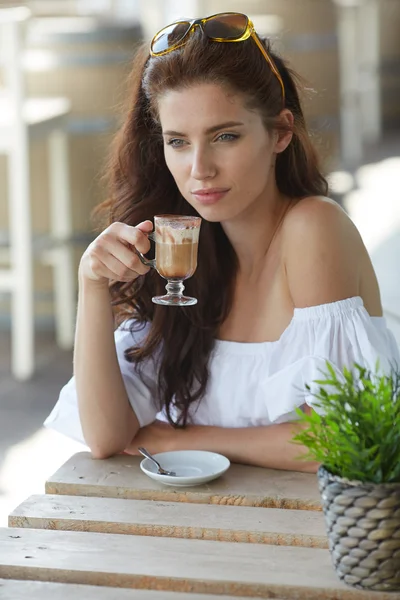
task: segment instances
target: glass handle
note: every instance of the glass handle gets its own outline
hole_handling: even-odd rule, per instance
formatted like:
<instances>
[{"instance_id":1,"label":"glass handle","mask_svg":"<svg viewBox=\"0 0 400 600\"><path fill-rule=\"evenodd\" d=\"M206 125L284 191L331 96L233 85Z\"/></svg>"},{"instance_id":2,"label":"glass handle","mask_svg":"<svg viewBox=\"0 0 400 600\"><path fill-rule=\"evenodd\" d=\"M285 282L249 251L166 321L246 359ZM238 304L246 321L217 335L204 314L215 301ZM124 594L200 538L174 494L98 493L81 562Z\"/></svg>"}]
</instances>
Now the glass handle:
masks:
<instances>
[{"instance_id":1,"label":"glass handle","mask_svg":"<svg viewBox=\"0 0 400 600\"><path fill-rule=\"evenodd\" d=\"M141 262L146 266L148 266L152 268L156 268L156 259L146 259L145 256L136 249L135 250ZM154 232L153 232L145 234L149 239L155 242L156 241Z\"/></svg>"}]
</instances>

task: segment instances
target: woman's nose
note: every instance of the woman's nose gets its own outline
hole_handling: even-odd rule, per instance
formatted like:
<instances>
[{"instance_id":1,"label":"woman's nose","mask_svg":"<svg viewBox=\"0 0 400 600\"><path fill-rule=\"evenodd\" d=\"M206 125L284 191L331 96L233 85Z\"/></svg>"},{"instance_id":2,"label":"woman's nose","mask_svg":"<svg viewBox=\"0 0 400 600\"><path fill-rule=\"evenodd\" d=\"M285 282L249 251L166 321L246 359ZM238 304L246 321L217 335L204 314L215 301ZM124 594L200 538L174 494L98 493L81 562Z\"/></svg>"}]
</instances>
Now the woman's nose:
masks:
<instances>
[{"instance_id":1,"label":"woman's nose","mask_svg":"<svg viewBox=\"0 0 400 600\"><path fill-rule=\"evenodd\" d=\"M212 158L211 153L203 150L198 151L194 152L192 160L191 175L194 179L199 180L203 180L209 178L214 177L216 173L216 166Z\"/></svg>"}]
</instances>

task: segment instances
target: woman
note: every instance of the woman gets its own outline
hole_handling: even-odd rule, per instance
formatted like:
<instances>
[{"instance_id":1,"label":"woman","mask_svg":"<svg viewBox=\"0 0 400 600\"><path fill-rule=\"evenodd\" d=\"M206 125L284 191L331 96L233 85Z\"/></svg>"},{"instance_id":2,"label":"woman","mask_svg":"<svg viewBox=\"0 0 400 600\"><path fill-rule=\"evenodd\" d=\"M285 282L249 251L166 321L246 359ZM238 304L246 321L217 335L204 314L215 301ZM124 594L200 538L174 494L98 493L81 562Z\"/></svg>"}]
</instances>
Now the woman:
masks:
<instances>
[{"instance_id":1,"label":"woman","mask_svg":"<svg viewBox=\"0 0 400 600\"><path fill-rule=\"evenodd\" d=\"M317 464L297 460L301 450L291 442L296 426L296 406L310 411L314 396L304 386L321 377L328 359L338 371L357 362L373 369L378 358L383 369L400 360L395 340L385 326L376 275L356 227L339 206L326 197L327 187L308 135L294 79L284 62L257 36L246 16L228 13L197 21L172 24L153 38L150 56L147 46L135 56L127 119L118 137L110 167L111 187L110 200L103 207L110 224L85 251L79 267L79 296L73 378L62 391L58 403L45 424L88 444L94 457L103 458L122 452L135 453L141 444L153 452L177 449L201 449L220 452L234 461L273 468L316 472ZM199 299L196 307L170 308L152 304L152 296L163 292L165 281L141 263L136 252L147 253L154 214L200 215L202 219L197 272L186 283L187 292ZM112 305L117 307L120 325L115 333Z\"/></svg>"}]
</instances>

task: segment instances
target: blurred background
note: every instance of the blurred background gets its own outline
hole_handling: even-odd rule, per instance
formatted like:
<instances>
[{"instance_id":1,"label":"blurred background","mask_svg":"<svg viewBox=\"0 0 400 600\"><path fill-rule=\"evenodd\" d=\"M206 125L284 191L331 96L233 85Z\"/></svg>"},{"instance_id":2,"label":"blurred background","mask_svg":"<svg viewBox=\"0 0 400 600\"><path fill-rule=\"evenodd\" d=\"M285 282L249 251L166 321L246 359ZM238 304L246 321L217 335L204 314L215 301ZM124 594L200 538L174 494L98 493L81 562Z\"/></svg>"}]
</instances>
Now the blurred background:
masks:
<instances>
[{"instance_id":1,"label":"blurred background","mask_svg":"<svg viewBox=\"0 0 400 600\"><path fill-rule=\"evenodd\" d=\"M274 46L305 79L303 103L312 135L319 150L331 187L331 196L345 207L357 226L372 257L381 288L385 317L400 344L400 0L39 0L0 3L0 526L7 524L7 514L28 495L42 492L44 480L75 452L85 448L41 426L57 399L59 390L72 374L72 352L76 299L76 275L80 256L94 235L90 215L93 207L107 196L102 177L110 143L120 121L120 103L124 99L126 78L137 44L176 18L207 15L225 11L239 11L250 15L259 34L270 37Z\"/></svg>"}]
</instances>

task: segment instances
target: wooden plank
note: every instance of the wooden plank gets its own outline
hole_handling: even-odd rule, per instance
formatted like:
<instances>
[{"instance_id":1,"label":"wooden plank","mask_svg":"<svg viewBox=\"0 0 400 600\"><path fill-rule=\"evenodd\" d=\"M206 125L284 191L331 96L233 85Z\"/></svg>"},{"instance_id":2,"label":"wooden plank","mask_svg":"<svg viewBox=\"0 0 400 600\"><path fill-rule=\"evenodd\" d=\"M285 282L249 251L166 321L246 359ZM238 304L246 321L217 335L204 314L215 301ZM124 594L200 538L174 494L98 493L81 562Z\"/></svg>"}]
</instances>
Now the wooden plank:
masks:
<instances>
[{"instance_id":1,"label":"wooden plank","mask_svg":"<svg viewBox=\"0 0 400 600\"><path fill-rule=\"evenodd\" d=\"M72 584L32 581L21 581L0 579L0 596L1 600L117 600L234 600L245 600L244 597L223 596L183 593L147 590L139 590Z\"/></svg>"},{"instance_id":2,"label":"wooden plank","mask_svg":"<svg viewBox=\"0 0 400 600\"><path fill-rule=\"evenodd\" d=\"M200 486L183 488L167 486L150 479L139 468L141 457L121 455L104 460L93 460L89 452L82 452L74 455L46 482L45 491L49 494L112 497L131 499L246 506L293 509L322 510L316 475L287 471L272 470L235 464L221 477L216 480Z\"/></svg>"},{"instance_id":3,"label":"wooden plank","mask_svg":"<svg viewBox=\"0 0 400 600\"><path fill-rule=\"evenodd\" d=\"M89 531L94 532L182 538L251 543L264 543L281 545L328 548L323 513L315 511L309 511L230 506L185 504L181 503L58 495L34 495L27 499L9 515L9 526L74 531Z\"/></svg>"},{"instance_id":4,"label":"wooden plank","mask_svg":"<svg viewBox=\"0 0 400 600\"><path fill-rule=\"evenodd\" d=\"M339 581L332 567L329 551L323 549L265 545L261 544L238 544L223 542L80 532L72 532L17 528L18 529L1 528L0 533L0 576L15 579L25 579L117 587L253 597L280 597L299 600L371 600L371 594L352 589ZM376 592L373 600L393 600L393 595Z\"/></svg>"}]
</instances>

